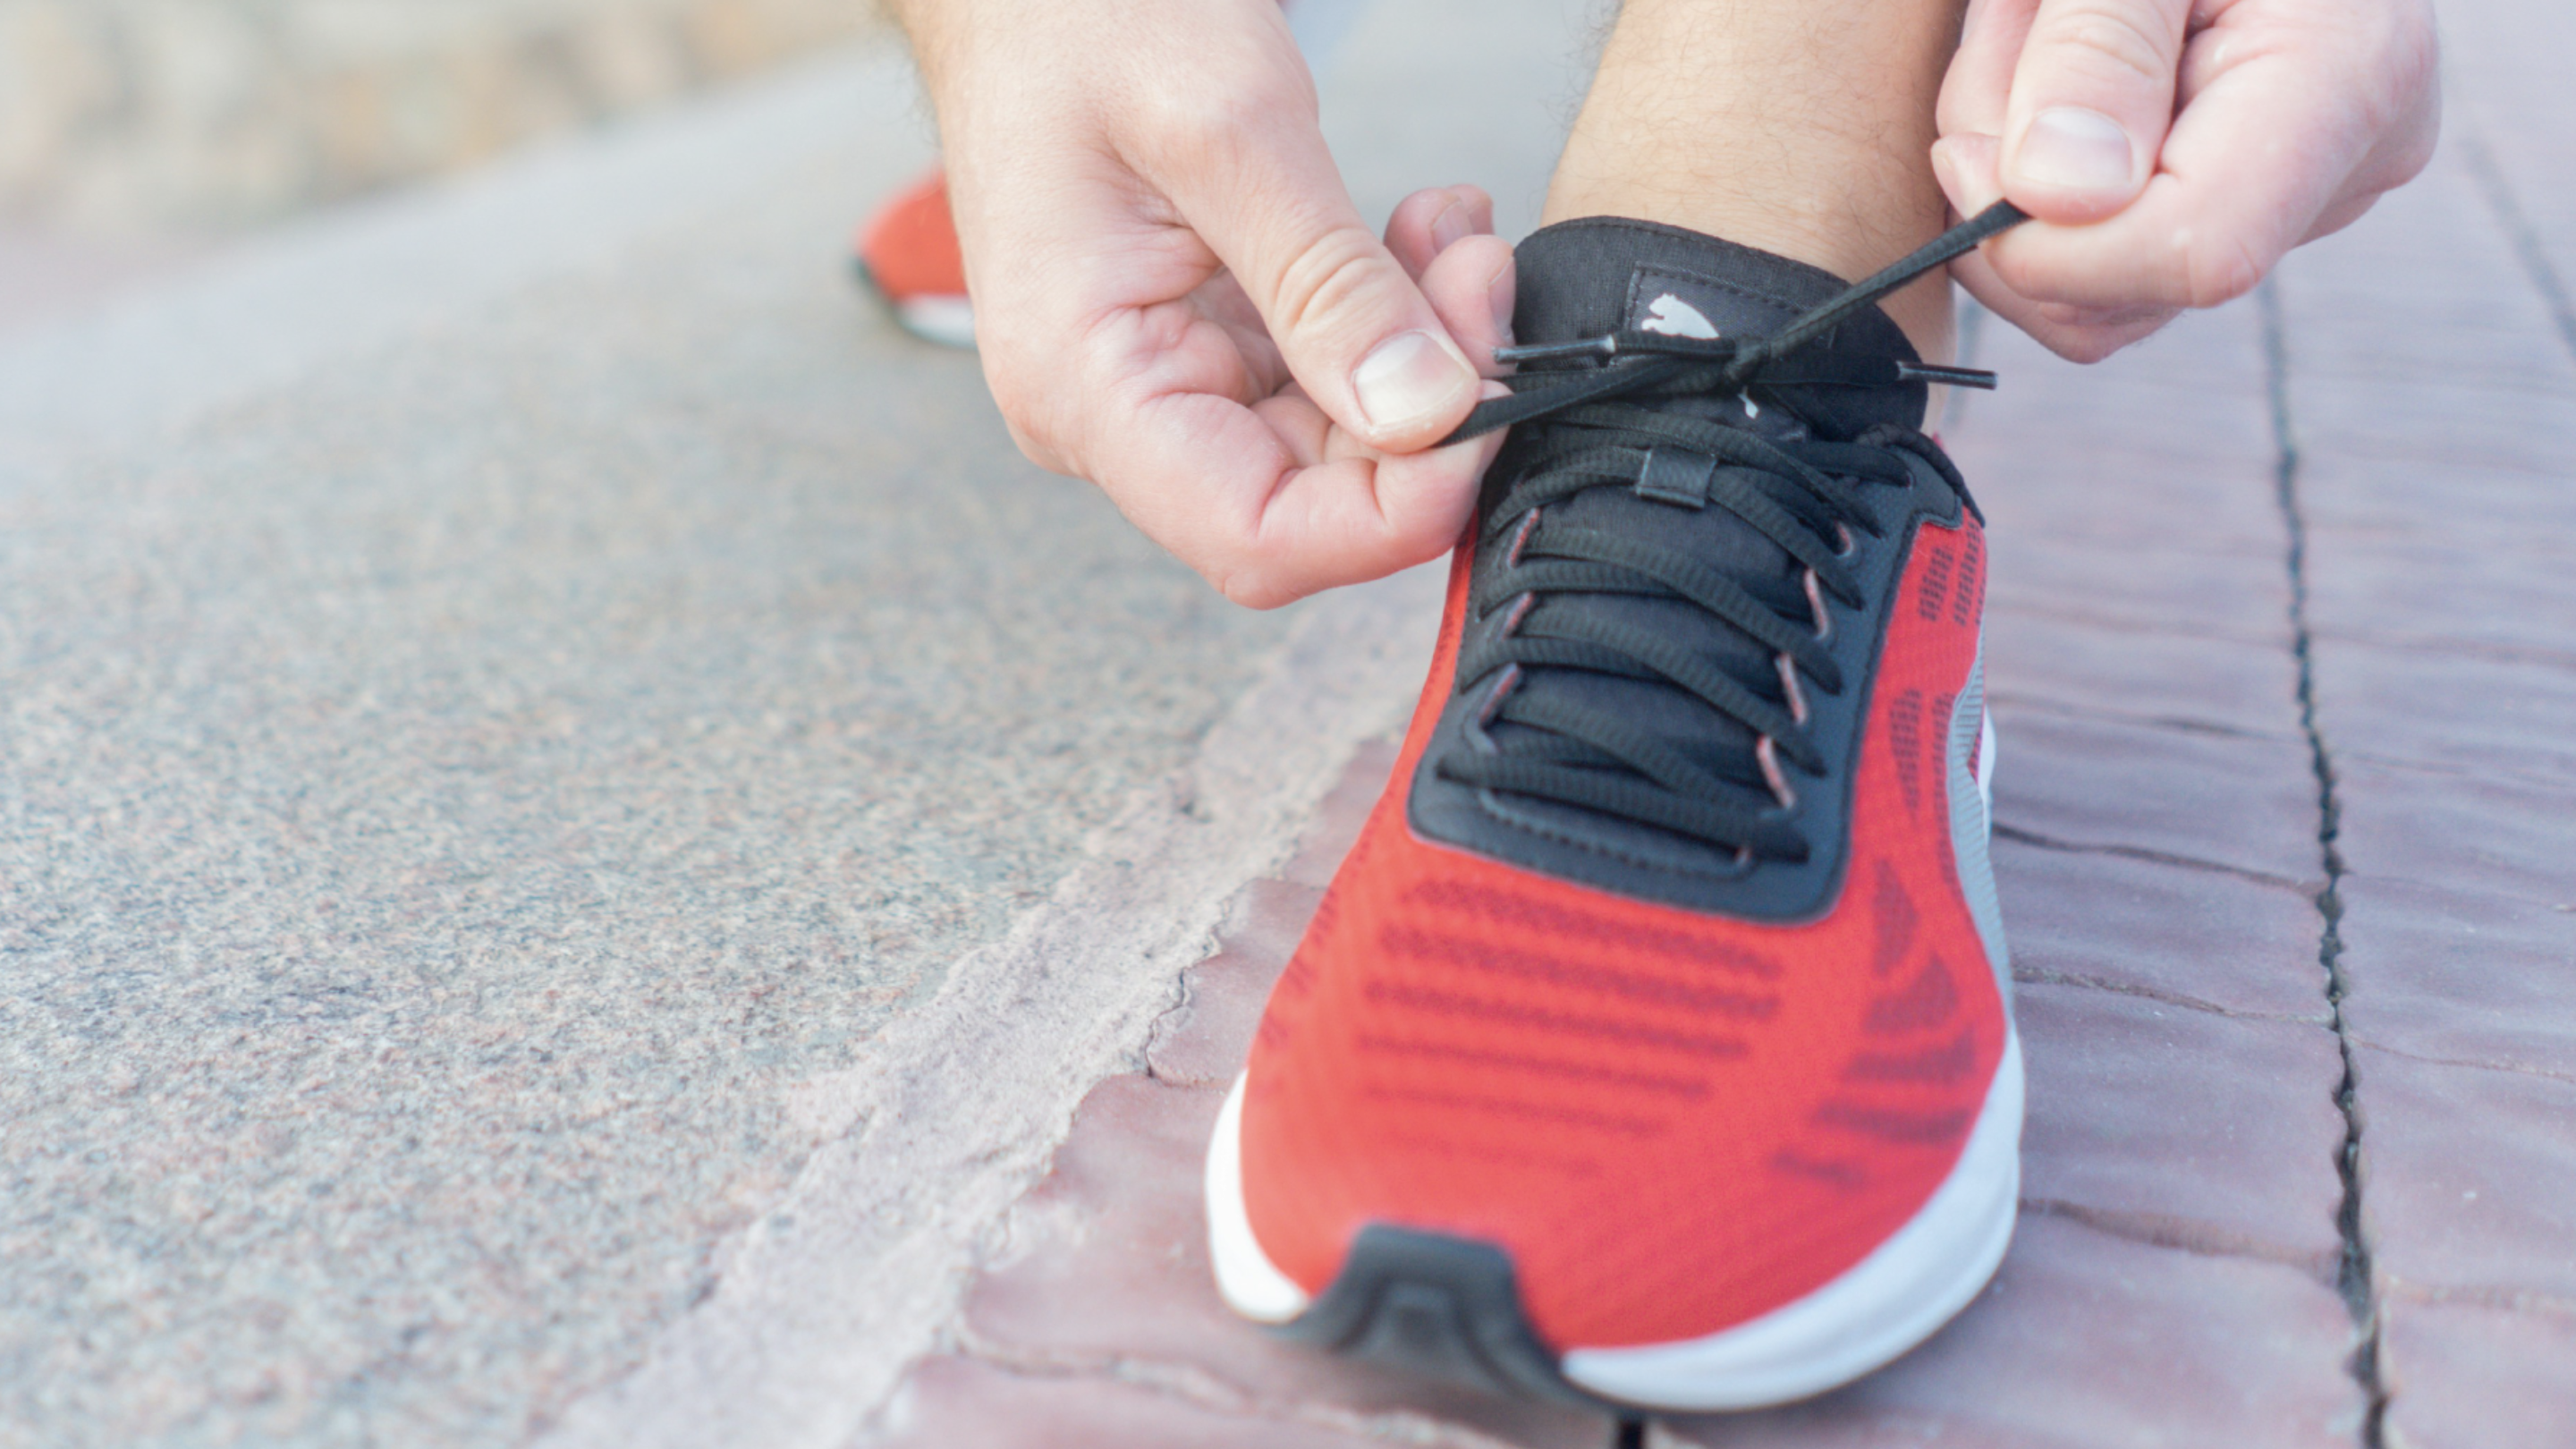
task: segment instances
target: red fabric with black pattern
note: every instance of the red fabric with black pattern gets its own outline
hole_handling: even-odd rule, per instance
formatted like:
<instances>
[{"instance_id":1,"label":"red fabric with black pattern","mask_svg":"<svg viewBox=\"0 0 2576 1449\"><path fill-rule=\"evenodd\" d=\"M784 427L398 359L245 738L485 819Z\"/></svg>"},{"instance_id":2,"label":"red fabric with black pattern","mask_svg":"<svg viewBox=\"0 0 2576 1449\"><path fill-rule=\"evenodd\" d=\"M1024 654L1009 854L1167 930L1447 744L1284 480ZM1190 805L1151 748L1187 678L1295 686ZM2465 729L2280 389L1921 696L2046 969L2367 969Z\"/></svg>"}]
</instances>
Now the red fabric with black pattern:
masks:
<instances>
[{"instance_id":1,"label":"red fabric with black pattern","mask_svg":"<svg viewBox=\"0 0 2576 1449\"><path fill-rule=\"evenodd\" d=\"M1272 996L1251 1056L1241 1146L1249 1221L1271 1262L1312 1293L1328 1285L1356 1233L1372 1221L1452 1233L1508 1249L1534 1326L1552 1348L1636 1346L1713 1334L1803 1296L1850 1268L1915 1214L1956 1162L2005 1048L2006 1012L1955 875L1943 749L1954 703L1968 684L1977 653L1983 568L1976 522L1955 527L1921 526L1893 604L1855 777L1846 874L1830 913L1805 925L1758 925L1613 895L1414 837L1406 821L1405 791L1451 684L1469 579L1466 550L1455 560L1440 647L1398 769Z\"/></svg>"}]
</instances>

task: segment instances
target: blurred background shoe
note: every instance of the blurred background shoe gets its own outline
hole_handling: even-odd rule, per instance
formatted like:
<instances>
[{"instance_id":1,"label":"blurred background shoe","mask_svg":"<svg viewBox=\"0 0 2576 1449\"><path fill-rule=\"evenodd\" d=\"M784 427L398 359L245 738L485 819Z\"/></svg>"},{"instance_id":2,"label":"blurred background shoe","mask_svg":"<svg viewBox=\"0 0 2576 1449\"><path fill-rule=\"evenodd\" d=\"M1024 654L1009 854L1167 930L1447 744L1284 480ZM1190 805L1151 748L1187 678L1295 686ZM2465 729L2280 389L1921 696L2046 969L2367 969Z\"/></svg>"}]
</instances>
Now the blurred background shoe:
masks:
<instances>
[{"instance_id":1,"label":"blurred background shoe","mask_svg":"<svg viewBox=\"0 0 2576 1449\"><path fill-rule=\"evenodd\" d=\"M860 282L884 302L897 322L916 336L943 345L970 349L974 344L973 316L945 186L944 169L936 165L889 197L859 231L855 241L854 267Z\"/></svg>"},{"instance_id":2,"label":"blurred background shoe","mask_svg":"<svg viewBox=\"0 0 2576 1449\"><path fill-rule=\"evenodd\" d=\"M941 167L937 166L897 191L859 229L854 240L853 268L861 284L880 299L903 328L928 341L958 348L974 347L973 316ZM1327 57L1365 8L1367 0L1282 0L1294 36L1312 71L1321 72Z\"/></svg>"}]
</instances>

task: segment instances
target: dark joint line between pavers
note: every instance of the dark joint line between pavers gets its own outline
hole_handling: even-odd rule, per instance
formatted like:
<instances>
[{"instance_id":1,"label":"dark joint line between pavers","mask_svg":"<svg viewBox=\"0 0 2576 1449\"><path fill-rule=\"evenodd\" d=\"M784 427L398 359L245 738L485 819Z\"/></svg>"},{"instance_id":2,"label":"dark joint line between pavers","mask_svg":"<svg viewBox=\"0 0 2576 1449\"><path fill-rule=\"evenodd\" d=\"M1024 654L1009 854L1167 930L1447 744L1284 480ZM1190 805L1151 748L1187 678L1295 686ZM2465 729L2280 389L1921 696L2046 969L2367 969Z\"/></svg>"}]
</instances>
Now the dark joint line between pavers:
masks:
<instances>
[{"instance_id":1,"label":"dark joint line between pavers","mask_svg":"<svg viewBox=\"0 0 2576 1449\"><path fill-rule=\"evenodd\" d=\"M2062 718L2101 721L2199 736L2262 741L2280 740L2287 736L2206 720L2093 708L2038 696L2007 692L1989 692L1989 707L2044 713Z\"/></svg>"},{"instance_id":2,"label":"dark joint line between pavers","mask_svg":"<svg viewBox=\"0 0 2576 1449\"><path fill-rule=\"evenodd\" d=\"M2343 1071L2333 1096L2346 1128L2335 1164L2343 1188L2336 1219L2342 1245L2335 1285L2346 1301L2359 1340L2345 1367L2366 1397L2357 1439L2362 1449L2384 1449L2384 1430L2391 1394L2383 1372L2382 1331L2373 1258L2364 1209L2363 1114L2358 1098L2354 1043L2342 1008L2350 989L2342 967L2343 863L2338 842L2340 807L2333 754L2319 720L2306 567L2308 535L2300 498L2301 462L2289 390L2290 354L2278 281L2269 279L2258 290L2276 465L2276 498L2288 539L2285 558L2297 673L2297 701L2317 786L2319 851L2326 882L2313 898L2320 917L2318 959Z\"/></svg>"},{"instance_id":3,"label":"dark joint line between pavers","mask_svg":"<svg viewBox=\"0 0 2576 1449\"><path fill-rule=\"evenodd\" d=\"M2532 285L2542 296L2571 359L2576 359L2576 302L2555 269L2535 229L2531 226L2507 177L2474 125L2463 123L2456 133L2462 154Z\"/></svg>"},{"instance_id":4,"label":"dark joint line between pavers","mask_svg":"<svg viewBox=\"0 0 2576 1449\"><path fill-rule=\"evenodd\" d=\"M2478 1071L2512 1074L2576 1085L2576 1073L2568 1073L2517 1062L2437 1056L2394 1047L2365 1036L2347 1033L2354 1046L2424 1064Z\"/></svg>"},{"instance_id":5,"label":"dark joint line between pavers","mask_svg":"<svg viewBox=\"0 0 2576 1449\"><path fill-rule=\"evenodd\" d=\"M2024 1214L2061 1220L2135 1244L2205 1257L2253 1261L2286 1268L2328 1288L2335 1288L2340 1271L2340 1251L2335 1249L2302 1250L2239 1233L2201 1220L2170 1215L2112 1210L2059 1199L2024 1197L2017 1204Z\"/></svg>"},{"instance_id":6,"label":"dark joint line between pavers","mask_svg":"<svg viewBox=\"0 0 2576 1449\"><path fill-rule=\"evenodd\" d=\"M2447 1285L2418 1282L2390 1275L2381 1286L2382 1297L2423 1305L2464 1306L2576 1326L2576 1299L2543 1291L2500 1285Z\"/></svg>"},{"instance_id":7,"label":"dark joint line between pavers","mask_svg":"<svg viewBox=\"0 0 2576 1449\"><path fill-rule=\"evenodd\" d=\"M2287 890L2312 900L2318 888L2315 881L2301 881L2226 863L2134 845L2066 840L1999 821L1992 826L1992 837L2035 848L2067 853L2106 855L2226 875L2269 887Z\"/></svg>"},{"instance_id":8,"label":"dark joint line between pavers","mask_svg":"<svg viewBox=\"0 0 2576 1449\"><path fill-rule=\"evenodd\" d=\"M956 1356L1018 1378L1042 1380L1088 1380L1128 1388L1213 1415L1261 1423L1287 1425L1365 1439L1449 1449L1512 1449L1511 1445L1472 1430L1408 1411L1365 1413L1263 1397L1226 1378L1197 1366L1123 1354L1065 1355L1021 1351L970 1332L961 1335L950 1351Z\"/></svg>"},{"instance_id":9,"label":"dark joint line between pavers","mask_svg":"<svg viewBox=\"0 0 2576 1449\"><path fill-rule=\"evenodd\" d=\"M2520 784L2537 789L2565 792L2576 791L2576 777L2497 766L2493 754L2476 755L2472 764L2454 764L2444 761L2388 754L2384 752L2354 749L2341 752L2339 758L2358 764L2368 764L2393 773L2445 780L2465 780ZM2363 873L2346 869L2347 877Z\"/></svg>"},{"instance_id":10,"label":"dark joint line between pavers","mask_svg":"<svg viewBox=\"0 0 2576 1449\"><path fill-rule=\"evenodd\" d=\"M2280 648L2284 642L2280 637L2227 629L2194 627L2147 620L2050 601L2044 606L2024 606L2010 600L1989 597L1986 604L1986 616L2009 615L2113 632L2162 638L2246 645L2251 647Z\"/></svg>"},{"instance_id":11,"label":"dark joint line between pavers","mask_svg":"<svg viewBox=\"0 0 2576 1449\"><path fill-rule=\"evenodd\" d=\"M2472 658L2562 670L2576 670L2576 652L2535 646L2460 639L2445 635L2415 635L2393 634L2367 629L2329 628L2316 631L2312 638L2329 643Z\"/></svg>"},{"instance_id":12,"label":"dark joint line between pavers","mask_svg":"<svg viewBox=\"0 0 2576 1449\"><path fill-rule=\"evenodd\" d=\"M2213 1001L2130 982L2052 970L2016 962L2012 977L2017 984L2058 986L2101 991L2235 1020L2268 1021L2331 1028L2331 1019L2322 1011L2310 1017L2283 1012L2251 1011L2232 1008Z\"/></svg>"}]
</instances>

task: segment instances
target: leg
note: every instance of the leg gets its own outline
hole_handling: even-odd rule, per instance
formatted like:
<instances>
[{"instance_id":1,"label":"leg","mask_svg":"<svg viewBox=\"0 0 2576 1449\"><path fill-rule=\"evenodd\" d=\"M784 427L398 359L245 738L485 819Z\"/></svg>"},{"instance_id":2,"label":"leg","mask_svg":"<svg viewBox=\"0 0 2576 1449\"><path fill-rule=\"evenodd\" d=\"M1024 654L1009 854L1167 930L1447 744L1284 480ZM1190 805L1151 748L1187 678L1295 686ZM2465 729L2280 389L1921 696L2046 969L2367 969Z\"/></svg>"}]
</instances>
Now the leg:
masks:
<instances>
[{"instance_id":1,"label":"leg","mask_svg":"<svg viewBox=\"0 0 2576 1449\"><path fill-rule=\"evenodd\" d=\"M1857 281L1939 232L1948 208L1930 165L1936 96L1959 33L1960 0L1627 0L1550 188L1546 221L1607 214L1670 223L1802 261ZM1947 282L1936 274L1882 303L1928 361L1950 360L1954 328Z\"/></svg>"}]
</instances>

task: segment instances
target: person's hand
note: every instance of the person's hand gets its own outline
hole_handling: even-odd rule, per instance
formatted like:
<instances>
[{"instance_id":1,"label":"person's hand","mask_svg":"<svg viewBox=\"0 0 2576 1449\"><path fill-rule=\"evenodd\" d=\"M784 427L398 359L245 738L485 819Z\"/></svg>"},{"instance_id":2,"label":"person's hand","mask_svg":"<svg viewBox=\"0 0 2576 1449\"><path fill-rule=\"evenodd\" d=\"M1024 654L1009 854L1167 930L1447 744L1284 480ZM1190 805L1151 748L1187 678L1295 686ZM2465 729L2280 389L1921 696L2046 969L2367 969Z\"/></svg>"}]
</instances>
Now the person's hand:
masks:
<instances>
[{"instance_id":1,"label":"person's hand","mask_svg":"<svg viewBox=\"0 0 2576 1449\"><path fill-rule=\"evenodd\" d=\"M1416 193L1394 213L1384 243L1363 224L1321 139L1314 87L1273 0L903 0L936 109L987 379L1016 440L1036 463L1097 482L1138 526L1239 603L1265 607L1432 559L1458 542L1498 436L1433 450L1489 388L1479 375L1508 326L1514 282L1510 247L1492 234L1491 201L1471 187Z\"/></svg>"},{"instance_id":2,"label":"person's hand","mask_svg":"<svg viewBox=\"0 0 2576 1449\"><path fill-rule=\"evenodd\" d=\"M2251 290L2289 249L2344 227L2428 163L2439 127L2437 45L2429 0L1973 0L1939 100L1935 170L1954 208L1965 217L2007 198L2033 217L1953 264L1953 274L1982 303L2066 357L2093 361L2157 329L2180 309L2213 306Z\"/></svg>"}]
</instances>

